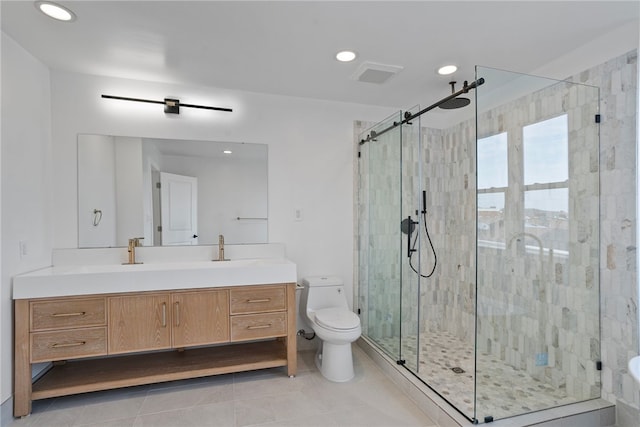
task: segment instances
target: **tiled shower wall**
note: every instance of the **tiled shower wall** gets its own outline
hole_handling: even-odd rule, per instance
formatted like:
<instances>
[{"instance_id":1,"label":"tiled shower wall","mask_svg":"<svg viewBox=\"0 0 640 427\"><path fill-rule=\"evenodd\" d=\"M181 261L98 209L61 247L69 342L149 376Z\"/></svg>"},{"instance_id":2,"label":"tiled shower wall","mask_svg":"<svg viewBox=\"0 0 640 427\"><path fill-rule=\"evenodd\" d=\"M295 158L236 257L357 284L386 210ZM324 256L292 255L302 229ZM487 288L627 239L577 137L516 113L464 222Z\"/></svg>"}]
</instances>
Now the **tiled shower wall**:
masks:
<instances>
[{"instance_id":1,"label":"tiled shower wall","mask_svg":"<svg viewBox=\"0 0 640 427\"><path fill-rule=\"evenodd\" d=\"M635 184L636 174L636 111L638 87L637 51L634 51L574 76L571 80L600 87L602 123L600 127L600 185L601 189L600 206L600 279L601 297L600 306L602 362L602 397L608 401L622 403L636 410L640 407L640 388L633 381L627 370L628 360L639 352L637 267L636 262L636 234L637 220L636 205L637 189ZM635 423L639 419L640 413L635 413ZM619 420L618 425L627 425Z\"/></svg>"},{"instance_id":2,"label":"tiled shower wall","mask_svg":"<svg viewBox=\"0 0 640 427\"><path fill-rule=\"evenodd\" d=\"M400 193L401 151L395 140L399 141L399 132L391 131L367 143L368 147L360 149L356 171L360 176L356 179L363 184L357 195L357 209L361 214L353 229L360 230L358 246L376 249L369 251L363 251L358 255L362 258L358 268L361 278L366 278L367 290L354 300L362 310L361 318L364 334L376 339L399 337L400 315L400 297L398 285L401 277L400 252L398 241L401 209L398 194ZM356 137L362 138L362 133L369 128L366 124L358 121ZM396 355L399 346L395 345L390 351ZM374 129L379 130L387 126L384 124Z\"/></svg>"},{"instance_id":3,"label":"tiled shower wall","mask_svg":"<svg viewBox=\"0 0 640 427\"><path fill-rule=\"evenodd\" d=\"M427 222L438 260L436 273L432 277L421 280L421 303L428 308L421 311L422 315L421 324L425 332L447 331L473 347L475 329L475 234L476 220L475 187L475 120L471 119L448 129L423 129L422 142L423 179L427 195ZM432 265L432 255L427 247L421 253L423 265Z\"/></svg>"},{"instance_id":4,"label":"tiled shower wall","mask_svg":"<svg viewBox=\"0 0 640 427\"><path fill-rule=\"evenodd\" d=\"M594 87L564 83L558 83L485 112L478 112L478 137L482 138L504 132L508 134L508 160L509 188L505 193L505 208L501 233L491 239L498 247L479 243L477 257L478 293L477 351L490 355L554 388L564 389L567 395L578 401L600 396L600 379L595 362L600 359L597 264L598 260L598 146L595 116L597 112L598 91ZM532 224L525 228L525 218L533 213L524 209L525 196L523 154L523 127L544 121L567 113L568 136L568 220L552 219L552 213L540 214L549 224L543 229ZM550 191L554 185L546 183L533 186L538 191ZM534 167L542 169L547 165L540 163ZM481 89L477 97L482 98Z\"/></svg>"},{"instance_id":5,"label":"tiled shower wall","mask_svg":"<svg viewBox=\"0 0 640 427\"><path fill-rule=\"evenodd\" d=\"M638 352L638 298L635 257L636 197L635 176L636 140L637 52L632 52L572 77L570 81L599 87L602 122L600 126L600 157L598 165L595 154L576 148L569 155L581 158L588 175L600 168L600 323L602 332L600 344L585 332L594 328L594 319L585 313L598 313L592 304L581 314L573 310L578 305L569 303L576 293L597 283L597 276L585 261L591 253L571 267L559 258L554 260L550 283L553 287L546 306L534 299L519 302L535 311L555 317L555 323L566 326L563 338L570 348L559 348L560 330L546 325L541 327L536 318L512 325L516 328L500 337L504 345L496 345L495 329L497 318L486 317L480 328L480 350L495 352L515 364L559 385L563 383L586 396L596 393L600 387L602 397L612 402L622 403L633 411L640 406L640 391L627 372L626 362ZM430 310L421 310L424 329L447 330L473 343L475 271L473 248L475 244L475 162L471 162L475 140L474 125L463 123L454 128L444 130L424 129L423 162L431 162L434 170L424 173L425 188L429 189L430 225L439 258L449 260L441 264L431 284L423 282L422 303ZM589 215L585 215L571 232L571 240L589 242L594 242L597 225L589 224ZM541 368L520 355L526 353L525 342L549 353L550 362L556 369ZM580 360L590 360L602 348L601 388L595 372ZM480 133L490 134L492 129L500 130L507 121L484 120ZM525 122L529 124L556 113L533 108ZM478 282L497 283L492 273L503 270L505 265L486 270ZM536 258L524 257L519 268L536 270ZM356 288L360 308L367 307L366 292ZM365 261L357 251L356 257L360 262L355 274L363 274ZM478 254L481 263L489 263L491 249ZM357 135L368 126L358 121L353 132ZM354 230L362 230L362 224L356 214ZM364 201L358 200L355 212L362 212ZM514 339L519 328L524 333L523 338ZM568 279L575 280L576 289L572 290ZM356 190L359 182L362 176L356 176ZM585 190L574 188L572 192Z\"/></svg>"},{"instance_id":6,"label":"tiled shower wall","mask_svg":"<svg viewBox=\"0 0 640 427\"><path fill-rule=\"evenodd\" d=\"M420 200L419 194L420 182L419 165L417 149L420 135L417 126L402 126L402 136L399 128L378 136L364 146L356 146L358 160L356 181L362 184L356 191L358 216L353 228L358 231L356 247L368 248L372 250L356 252L359 262L356 274L368 288L354 297L361 309L361 320L365 334L374 339L384 339L387 351L393 356L400 356L399 337L417 336L418 328L418 281L407 261L407 235L400 232L400 222L410 215L414 221L418 220L415 210L419 208ZM356 122L356 137L360 140L370 134L371 124ZM389 123L373 126L374 130L385 129ZM420 262L416 254L412 263L417 270ZM403 120L398 113L397 121ZM414 242L415 231L410 242Z\"/></svg>"}]
</instances>

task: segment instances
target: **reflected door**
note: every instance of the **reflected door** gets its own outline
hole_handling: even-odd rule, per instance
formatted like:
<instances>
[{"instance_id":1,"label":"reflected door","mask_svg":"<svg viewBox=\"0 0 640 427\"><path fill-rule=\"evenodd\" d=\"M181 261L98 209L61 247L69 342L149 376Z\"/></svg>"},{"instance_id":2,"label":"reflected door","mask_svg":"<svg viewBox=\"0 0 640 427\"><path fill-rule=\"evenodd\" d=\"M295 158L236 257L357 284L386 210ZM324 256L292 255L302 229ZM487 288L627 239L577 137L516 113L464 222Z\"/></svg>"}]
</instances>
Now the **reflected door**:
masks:
<instances>
[{"instance_id":1,"label":"reflected door","mask_svg":"<svg viewBox=\"0 0 640 427\"><path fill-rule=\"evenodd\" d=\"M161 193L161 203L162 245L198 245L197 224L197 178L193 177L162 172L160 173Z\"/></svg>"}]
</instances>

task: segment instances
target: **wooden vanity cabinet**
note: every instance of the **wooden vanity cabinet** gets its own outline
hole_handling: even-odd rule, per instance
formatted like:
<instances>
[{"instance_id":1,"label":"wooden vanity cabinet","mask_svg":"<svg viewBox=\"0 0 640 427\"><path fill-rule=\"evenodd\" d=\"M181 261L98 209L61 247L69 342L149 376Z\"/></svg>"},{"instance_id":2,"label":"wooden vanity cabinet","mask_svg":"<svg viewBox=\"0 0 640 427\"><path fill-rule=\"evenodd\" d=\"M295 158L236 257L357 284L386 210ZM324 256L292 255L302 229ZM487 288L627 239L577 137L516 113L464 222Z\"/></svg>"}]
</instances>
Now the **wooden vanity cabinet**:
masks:
<instances>
[{"instance_id":1,"label":"wooden vanity cabinet","mask_svg":"<svg viewBox=\"0 0 640 427\"><path fill-rule=\"evenodd\" d=\"M228 290L209 290L207 291L179 292L171 294L172 322L172 346L176 348L229 342L229 303Z\"/></svg>"},{"instance_id":2,"label":"wooden vanity cabinet","mask_svg":"<svg viewBox=\"0 0 640 427\"><path fill-rule=\"evenodd\" d=\"M239 286L221 288L212 288L33 299L16 299L14 305L15 350L14 373L14 416L18 417L30 414L32 400L174 380L282 366L286 366L289 377L296 375L296 320L295 283ZM56 361L55 365L32 385L31 363Z\"/></svg>"},{"instance_id":3,"label":"wooden vanity cabinet","mask_svg":"<svg viewBox=\"0 0 640 427\"><path fill-rule=\"evenodd\" d=\"M254 291L247 289L234 289L230 290L231 299L230 303L231 319L231 341L234 342L255 339L279 337L286 335L287 327L287 317L285 309L287 305L286 290L283 286L264 286Z\"/></svg>"},{"instance_id":4,"label":"wooden vanity cabinet","mask_svg":"<svg viewBox=\"0 0 640 427\"><path fill-rule=\"evenodd\" d=\"M117 354L140 351L167 349L171 347L170 312L170 294L141 294L139 295L108 297L109 313L108 329L109 333L109 354Z\"/></svg>"},{"instance_id":5,"label":"wooden vanity cabinet","mask_svg":"<svg viewBox=\"0 0 640 427\"><path fill-rule=\"evenodd\" d=\"M29 303L30 345L30 362L34 363L73 359L85 357L107 355L106 321L107 317L105 298L75 298L59 300L48 302L38 301Z\"/></svg>"},{"instance_id":6,"label":"wooden vanity cabinet","mask_svg":"<svg viewBox=\"0 0 640 427\"><path fill-rule=\"evenodd\" d=\"M143 294L109 297L109 354L119 354L140 351L158 350L229 342L229 314L228 289L154 294Z\"/></svg>"}]
</instances>

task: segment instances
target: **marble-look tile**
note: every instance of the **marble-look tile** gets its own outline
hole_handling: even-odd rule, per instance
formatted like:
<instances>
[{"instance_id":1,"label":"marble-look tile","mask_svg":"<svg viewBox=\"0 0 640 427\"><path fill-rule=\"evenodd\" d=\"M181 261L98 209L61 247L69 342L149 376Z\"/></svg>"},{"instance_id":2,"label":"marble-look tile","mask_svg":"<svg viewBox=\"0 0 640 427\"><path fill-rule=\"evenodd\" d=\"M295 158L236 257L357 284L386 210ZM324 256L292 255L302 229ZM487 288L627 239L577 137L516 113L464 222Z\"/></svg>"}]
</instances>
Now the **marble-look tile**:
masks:
<instances>
[{"instance_id":1,"label":"marble-look tile","mask_svg":"<svg viewBox=\"0 0 640 427\"><path fill-rule=\"evenodd\" d=\"M463 342L450 333L430 331L421 335L420 340L421 345L420 360L417 375L433 388L445 399L470 418L490 416L497 420L503 418L582 401L590 396L571 396L564 387L554 387L530 376L526 371L515 369L498 358L486 353L473 354L473 342ZM416 339L405 339L405 355L408 359L416 356ZM452 368L463 368L464 373L456 373Z\"/></svg>"},{"instance_id":2,"label":"marble-look tile","mask_svg":"<svg viewBox=\"0 0 640 427\"><path fill-rule=\"evenodd\" d=\"M577 400L601 396L610 401L631 402L633 407L640 407L639 386L630 382L626 368L629 348L637 348L639 299L635 276L637 272L636 257L635 119L637 112L637 51L632 51L569 78L567 83L549 81L549 87L487 111L480 111L477 123L480 138L500 132L509 132L509 181L520 179L524 172L522 127L564 114L568 114L570 224L552 239L554 247L566 247L571 258L555 254L553 261L539 261L536 254L505 259L504 251L474 250L476 198L475 179L475 119L446 129L424 129L422 142L403 132L402 167L398 169L394 150L379 147L390 142L379 140L377 145L355 146L362 156L357 161L357 246L355 259L359 260L355 277L359 307L377 307L361 314L364 335L378 342L386 340L385 351L399 355L398 322L402 318L403 328L444 331L473 341L476 297L483 315L478 319L478 349L553 387L562 388ZM398 234L394 210L402 208L405 212L413 195L420 166L428 199L432 237L440 260L437 276L421 282L421 304L415 304L410 282L403 281L403 290L412 296L399 298L397 288L388 283L400 283L400 266L395 262L393 236ZM525 212L516 206L523 190L506 193L506 204L516 213L502 219L507 229L520 230ZM547 353L550 363L541 368L534 356ZM492 234L492 239L508 243L505 232ZM499 309L516 309L517 315L499 315ZM428 251L422 251L421 265L428 265ZM602 372L595 369L596 360L602 360L605 368ZM594 126L596 112L604 118L599 126ZM402 191L392 185L402 175ZM476 272L479 295L475 296ZM422 318L416 318L419 305ZM601 292L602 310L598 306ZM359 122L360 132L366 127ZM506 307L494 304L503 301Z\"/></svg>"}]
</instances>

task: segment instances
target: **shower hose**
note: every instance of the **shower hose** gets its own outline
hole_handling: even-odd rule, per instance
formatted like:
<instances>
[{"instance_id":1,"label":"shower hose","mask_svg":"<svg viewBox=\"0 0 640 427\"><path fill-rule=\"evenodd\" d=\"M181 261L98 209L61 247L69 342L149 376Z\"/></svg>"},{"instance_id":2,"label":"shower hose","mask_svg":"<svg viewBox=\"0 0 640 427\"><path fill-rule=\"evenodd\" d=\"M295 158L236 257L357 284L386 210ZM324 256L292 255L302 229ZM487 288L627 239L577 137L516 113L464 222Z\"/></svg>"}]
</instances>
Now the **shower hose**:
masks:
<instances>
[{"instance_id":1,"label":"shower hose","mask_svg":"<svg viewBox=\"0 0 640 427\"><path fill-rule=\"evenodd\" d=\"M413 265L412 260L412 256L415 251L415 247L420 234L419 228L414 238L411 250L409 252L409 264L412 270L422 278L430 278L434 274L437 264L437 255L432 241L428 230L426 210L423 201L423 210L421 211L424 227L425 232L432 254L433 252L434 261L433 266L430 272L425 275L420 273ZM408 240L412 236L408 235Z\"/></svg>"}]
</instances>

